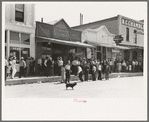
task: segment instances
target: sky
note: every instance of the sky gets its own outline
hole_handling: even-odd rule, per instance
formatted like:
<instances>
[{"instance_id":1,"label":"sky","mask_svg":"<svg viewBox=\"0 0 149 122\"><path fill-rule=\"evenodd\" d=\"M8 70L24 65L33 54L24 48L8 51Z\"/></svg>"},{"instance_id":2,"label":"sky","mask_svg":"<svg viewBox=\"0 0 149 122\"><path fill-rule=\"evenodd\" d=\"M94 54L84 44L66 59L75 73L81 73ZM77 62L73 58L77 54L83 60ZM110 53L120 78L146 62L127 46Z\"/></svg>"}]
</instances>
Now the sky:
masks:
<instances>
[{"instance_id":1,"label":"sky","mask_svg":"<svg viewBox=\"0 0 149 122\"><path fill-rule=\"evenodd\" d=\"M108 18L116 16L120 14L121 15L137 20L147 19L147 2L93 2L89 1L91 2L39 2L35 3L35 21L41 21L41 17L45 23L61 19L62 17L70 27L76 26L80 24L80 13L84 14L83 15L83 24L85 24L91 22L97 21Z\"/></svg>"}]
</instances>

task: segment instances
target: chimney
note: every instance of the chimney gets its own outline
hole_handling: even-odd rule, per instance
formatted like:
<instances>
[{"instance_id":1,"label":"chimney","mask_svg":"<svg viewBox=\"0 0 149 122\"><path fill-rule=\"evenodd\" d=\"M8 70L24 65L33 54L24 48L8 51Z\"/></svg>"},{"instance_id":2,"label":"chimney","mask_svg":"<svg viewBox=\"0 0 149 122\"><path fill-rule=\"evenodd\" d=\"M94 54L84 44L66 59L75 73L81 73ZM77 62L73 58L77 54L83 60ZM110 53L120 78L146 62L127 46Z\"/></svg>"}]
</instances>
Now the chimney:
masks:
<instances>
[{"instance_id":1,"label":"chimney","mask_svg":"<svg viewBox=\"0 0 149 122\"><path fill-rule=\"evenodd\" d=\"M43 23L43 18L41 18L41 22Z\"/></svg>"},{"instance_id":2,"label":"chimney","mask_svg":"<svg viewBox=\"0 0 149 122\"><path fill-rule=\"evenodd\" d=\"M80 25L84 24L83 23L83 16L80 12Z\"/></svg>"}]
</instances>

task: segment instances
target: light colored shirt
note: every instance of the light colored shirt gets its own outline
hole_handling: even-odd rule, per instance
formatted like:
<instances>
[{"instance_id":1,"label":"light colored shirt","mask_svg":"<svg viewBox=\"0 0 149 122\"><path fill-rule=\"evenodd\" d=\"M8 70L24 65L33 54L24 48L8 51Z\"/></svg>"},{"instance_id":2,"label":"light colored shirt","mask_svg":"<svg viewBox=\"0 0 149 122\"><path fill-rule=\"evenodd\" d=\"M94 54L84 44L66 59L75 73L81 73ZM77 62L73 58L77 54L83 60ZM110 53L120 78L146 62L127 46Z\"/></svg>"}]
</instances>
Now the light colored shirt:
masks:
<instances>
[{"instance_id":1,"label":"light colored shirt","mask_svg":"<svg viewBox=\"0 0 149 122\"><path fill-rule=\"evenodd\" d=\"M78 67L78 72L79 74L82 70L82 69L79 65Z\"/></svg>"},{"instance_id":2,"label":"light colored shirt","mask_svg":"<svg viewBox=\"0 0 149 122\"><path fill-rule=\"evenodd\" d=\"M136 60L135 65L138 65L138 61L137 62Z\"/></svg>"},{"instance_id":3,"label":"light colored shirt","mask_svg":"<svg viewBox=\"0 0 149 122\"><path fill-rule=\"evenodd\" d=\"M8 66L8 62L5 58L5 66Z\"/></svg>"},{"instance_id":4,"label":"light colored shirt","mask_svg":"<svg viewBox=\"0 0 149 122\"><path fill-rule=\"evenodd\" d=\"M112 66L113 64L112 60L111 62L110 60L109 65Z\"/></svg>"},{"instance_id":5,"label":"light colored shirt","mask_svg":"<svg viewBox=\"0 0 149 122\"><path fill-rule=\"evenodd\" d=\"M16 65L16 60L12 60L12 69L14 69Z\"/></svg>"},{"instance_id":6,"label":"light colored shirt","mask_svg":"<svg viewBox=\"0 0 149 122\"><path fill-rule=\"evenodd\" d=\"M70 70L70 65L68 63L65 67L66 70Z\"/></svg>"},{"instance_id":7,"label":"light colored shirt","mask_svg":"<svg viewBox=\"0 0 149 122\"><path fill-rule=\"evenodd\" d=\"M77 64L76 60L73 60L72 63L72 65L76 65Z\"/></svg>"},{"instance_id":8,"label":"light colored shirt","mask_svg":"<svg viewBox=\"0 0 149 122\"><path fill-rule=\"evenodd\" d=\"M58 60L58 66L62 66L63 65L63 61L62 60Z\"/></svg>"},{"instance_id":9,"label":"light colored shirt","mask_svg":"<svg viewBox=\"0 0 149 122\"><path fill-rule=\"evenodd\" d=\"M101 64L98 65L98 70L102 71L101 70Z\"/></svg>"},{"instance_id":10,"label":"light colored shirt","mask_svg":"<svg viewBox=\"0 0 149 122\"><path fill-rule=\"evenodd\" d=\"M133 60L132 65L135 65L135 62Z\"/></svg>"},{"instance_id":11,"label":"light colored shirt","mask_svg":"<svg viewBox=\"0 0 149 122\"><path fill-rule=\"evenodd\" d=\"M42 59L38 59L38 65L39 63L41 67L42 64Z\"/></svg>"},{"instance_id":12,"label":"light colored shirt","mask_svg":"<svg viewBox=\"0 0 149 122\"><path fill-rule=\"evenodd\" d=\"M48 62L47 58L44 62L44 64L47 68L47 60Z\"/></svg>"}]
</instances>

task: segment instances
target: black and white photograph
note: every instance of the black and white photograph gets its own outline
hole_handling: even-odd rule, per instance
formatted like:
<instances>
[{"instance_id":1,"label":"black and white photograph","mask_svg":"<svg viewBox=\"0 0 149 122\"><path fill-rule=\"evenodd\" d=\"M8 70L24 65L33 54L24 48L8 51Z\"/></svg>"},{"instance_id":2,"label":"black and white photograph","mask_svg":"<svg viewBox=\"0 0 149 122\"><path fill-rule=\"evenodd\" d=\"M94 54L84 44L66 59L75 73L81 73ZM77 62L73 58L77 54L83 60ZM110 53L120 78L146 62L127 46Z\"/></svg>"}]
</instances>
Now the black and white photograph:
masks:
<instances>
[{"instance_id":1,"label":"black and white photograph","mask_svg":"<svg viewBox=\"0 0 149 122\"><path fill-rule=\"evenodd\" d=\"M2 29L1 33L2 37L1 41L2 45L2 96L2 120L12 121L23 120L44 120L48 121L55 120L80 120L117 121L143 121L147 120L147 43L147 19L147 1L125 1L123 2L109 1L45 1L41 2L37 1L14 1L9 2L2 1Z\"/></svg>"}]
</instances>

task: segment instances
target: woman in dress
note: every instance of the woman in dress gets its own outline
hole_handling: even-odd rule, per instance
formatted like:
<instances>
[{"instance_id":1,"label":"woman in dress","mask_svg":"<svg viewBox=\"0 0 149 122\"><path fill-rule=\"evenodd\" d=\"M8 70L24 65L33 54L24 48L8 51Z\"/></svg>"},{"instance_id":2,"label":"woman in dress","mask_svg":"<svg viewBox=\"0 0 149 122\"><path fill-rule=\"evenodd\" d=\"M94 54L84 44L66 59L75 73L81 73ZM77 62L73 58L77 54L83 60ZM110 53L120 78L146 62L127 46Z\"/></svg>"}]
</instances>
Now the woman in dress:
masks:
<instances>
[{"instance_id":1,"label":"woman in dress","mask_svg":"<svg viewBox=\"0 0 149 122\"><path fill-rule=\"evenodd\" d=\"M16 57L13 57L12 60L12 78L13 80L17 71L16 70Z\"/></svg>"}]
</instances>

